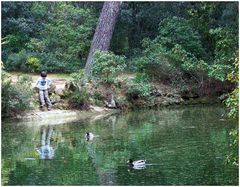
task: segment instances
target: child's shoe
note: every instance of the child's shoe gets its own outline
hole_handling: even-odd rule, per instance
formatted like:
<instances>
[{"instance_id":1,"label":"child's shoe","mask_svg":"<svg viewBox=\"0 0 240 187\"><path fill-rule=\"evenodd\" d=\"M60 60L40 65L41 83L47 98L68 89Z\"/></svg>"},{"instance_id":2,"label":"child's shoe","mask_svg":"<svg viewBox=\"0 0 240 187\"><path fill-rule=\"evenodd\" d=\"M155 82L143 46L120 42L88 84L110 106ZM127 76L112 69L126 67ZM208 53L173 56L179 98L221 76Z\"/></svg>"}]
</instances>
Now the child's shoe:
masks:
<instances>
[{"instance_id":1,"label":"child's shoe","mask_svg":"<svg viewBox=\"0 0 240 187\"><path fill-rule=\"evenodd\" d=\"M44 106L41 105L40 108L41 111L44 111Z\"/></svg>"}]
</instances>

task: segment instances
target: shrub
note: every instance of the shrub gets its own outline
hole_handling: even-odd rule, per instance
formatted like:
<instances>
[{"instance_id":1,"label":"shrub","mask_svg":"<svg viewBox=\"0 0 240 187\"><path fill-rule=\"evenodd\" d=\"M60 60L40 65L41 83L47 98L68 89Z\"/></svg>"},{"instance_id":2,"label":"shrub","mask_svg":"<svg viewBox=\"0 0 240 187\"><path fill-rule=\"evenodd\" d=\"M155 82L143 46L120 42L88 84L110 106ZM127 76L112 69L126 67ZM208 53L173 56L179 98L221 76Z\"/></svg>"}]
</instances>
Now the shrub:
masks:
<instances>
[{"instance_id":1,"label":"shrub","mask_svg":"<svg viewBox=\"0 0 240 187\"><path fill-rule=\"evenodd\" d=\"M92 97L93 99L94 104L98 106L103 106L104 104L103 100L104 102L104 98L102 94L98 92L94 92Z\"/></svg>"},{"instance_id":2,"label":"shrub","mask_svg":"<svg viewBox=\"0 0 240 187\"><path fill-rule=\"evenodd\" d=\"M80 7L76 8L73 4L63 2L57 3L53 6L54 10L52 15L53 19L48 22L40 33L40 37L43 41L45 46L44 51L43 57L44 61L44 68L51 69L51 71L72 72L83 67L85 63L89 50L94 29L97 22L97 17L94 13L92 9L82 8Z\"/></svg>"},{"instance_id":3,"label":"shrub","mask_svg":"<svg viewBox=\"0 0 240 187\"><path fill-rule=\"evenodd\" d=\"M232 60L234 67L232 70L232 72L228 74L228 80L235 84L236 86L234 90L229 94L228 93L228 98L224 101L229 111L228 114L229 117L238 121L239 115L239 69L239 61L238 50L237 50ZM226 161L229 163L234 165L238 167L239 163L239 157L238 153L239 145L239 130L237 125L235 128L231 130L229 134L230 136L230 147L232 148L227 156L227 157Z\"/></svg>"},{"instance_id":4,"label":"shrub","mask_svg":"<svg viewBox=\"0 0 240 187\"><path fill-rule=\"evenodd\" d=\"M77 89L69 93L68 94L68 98L69 104L71 108L82 109L87 109L89 108L88 104L89 106L90 97L86 87L80 87L82 88L77 88Z\"/></svg>"},{"instance_id":5,"label":"shrub","mask_svg":"<svg viewBox=\"0 0 240 187\"><path fill-rule=\"evenodd\" d=\"M151 85L148 81L146 75L142 74L137 74L134 79L127 83L127 96L129 100L135 100L141 98L149 99L152 97L150 97L153 90L152 86Z\"/></svg>"},{"instance_id":6,"label":"shrub","mask_svg":"<svg viewBox=\"0 0 240 187\"><path fill-rule=\"evenodd\" d=\"M230 74L232 69L234 69L234 65L235 57L238 56L238 51L236 54L236 52L238 48L238 35L235 34L232 29L226 28L217 28L215 29L211 29L209 32L215 42L215 46L214 53L215 54L213 63L209 69L209 76L213 77L216 79L223 81L226 79L228 74Z\"/></svg>"},{"instance_id":7,"label":"shrub","mask_svg":"<svg viewBox=\"0 0 240 187\"><path fill-rule=\"evenodd\" d=\"M163 81L168 81L175 86L179 87L179 88L191 86L201 89L205 82L209 81L212 78L222 81L226 80L227 73L231 71L232 66L231 64L233 53L229 53L229 47L235 49L235 45L231 45L234 37L229 30L214 29L210 31L216 39L215 59L210 60L205 54L206 54L201 43L200 35L192 28L188 21L182 18L174 17L170 18L167 18L162 21L159 26L159 35L153 40L145 38L143 41L143 46L144 50L141 58L136 58L135 63L137 68L136 71L148 74L152 78L159 79ZM226 36L228 32L230 36Z\"/></svg>"},{"instance_id":8,"label":"shrub","mask_svg":"<svg viewBox=\"0 0 240 187\"><path fill-rule=\"evenodd\" d=\"M73 72L83 67L85 63L89 50L91 44L92 36L94 33L94 29L97 23L98 13L96 13L94 8L89 8L80 6L76 7L74 3L60 2L52 2L47 3L43 2L31 3L25 11L12 15L11 12L15 12L14 6L6 8L9 13L4 16L8 16L7 23L14 24L7 29L14 29L14 31L5 31L5 35L7 35L8 40L8 44L3 46L3 55L7 70L20 70L25 71L29 70L34 71L38 68L35 63L27 61L28 56L37 57L41 62L39 70L47 69L50 72ZM22 49L25 49L27 56L22 60L18 59ZM50 6L52 11L48 11Z\"/></svg>"},{"instance_id":9,"label":"shrub","mask_svg":"<svg viewBox=\"0 0 240 187\"><path fill-rule=\"evenodd\" d=\"M18 53L13 53L9 55L7 60L5 64L5 68L8 70L22 70L26 71L27 67L26 68L26 63L28 56L27 52L25 51L27 50L22 50Z\"/></svg>"},{"instance_id":10,"label":"shrub","mask_svg":"<svg viewBox=\"0 0 240 187\"><path fill-rule=\"evenodd\" d=\"M83 83L83 70L78 71L80 72L72 73L71 75L71 79L69 84L71 85L69 88L68 93L66 96L68 99L69 104L71 108L82 109L88 109L88 107L90 100L90 95L86 86L86 85L81 84Z\"/></svg>"},{"instance_id":11,"label":"shrub","mask_svg":"<svg viewBox=\"0 0 240 187\"><path fill-rule=\"evenodd\" d=\"M39 71L40 65L40 60L38 58L34 57L29 57L28 59L27 57L26 65L28 68L30 72L35 72Z\"/></svg>"},{"instance_id":12,"label":"shrub","mask_svg":"<svg viewBox=\"0 0 240 187\"><path fill-rule=\"evenodd\" d=\"M1 100L2 104L2 113L3 117L9 117L14 116L18 114L21 114L26 111L32 108L31 103L33 100L32 95L33 97L33 90L29 88L31 88L31 78L28 76L20 76L18 79L17 83L12 83L9 74L4 71L2 71L2 96Z\"/></svg>"},{"instance_id":13,"label":"shrub","mask_svg":"<svg viewBox=\"0 0 240 187\"><path fill-rule=\"evenodd\" d=\"M125 68L126 67L125 58L126 57L122 56L115 55L111 52L104 52L96 51L94 55L94 57L92 71L93 76L100 80L101 81L105 82L112 83L114 82L116 77L118 73L122 72Z\"/></svg>"},{"instance_id":14,"label":"shrub","mask_svg":"<svg viewBox=\"0 0 240 187\"><path fill-rule=\"evenodd\" d=\"M189 79L189 75L193 76L193 72L202 76L202 71L204 70L206 63L199 58L204 57L205 53L201 44L200 35L192 29L188 21L182 18L176 17L171 18L167 18L162 21L159 26L159 35L153 40L145 38L142 45L143 45L144 49L142 57L136 61L137 71L147 73L151 77L163 80L168 80L171 82L175 82L185 78L185 74L188 74L186 78ZM193 79L202 79L198 75Z\"/></svg>"},{"instance_id":15,"label":"shrub","mask_svg":"<svg viewBox=\"0 0 240 187\"><path fill-rule=\"evenodd\" d=\"M229 94L228 93L228 97L225 101L224 100L225 104L229 110L228 116L231 118L236 119L238 118L239 114L239 88L238 84L239 80L239 63L238 50L235 55L235 59L234 57L233 61L234 69L233 67L232 72L228 74L227 79L231 82L236 85L235 89Z\"/></svg>"},{"instance_id":16,"label":"shrub","mask_svg":"<svg viewBox=\"0 0 240 187\"><path fill-rule=\"evenodd\" d=\"M201 41L200 34L193 29L189 22L185 19L178 17L173 17L164 19L159 25L159 36L154 40L156 40L162 44L168 51L170 50L177 44L182 45L183 49L192 54L198 58L201 58L205 56L205 52L201 43Z\"/></svg>"},{"instance_id":17,"label":"shrub","mask_svg":"<svg viewBox=\"0 0 240 187\"><path fill-rule=\"evenodd\" d=\"M75 86L80 85L82 84L84 76L84 70L82 69L77 72L73 73L69 76L71 76L71 81Z\"/></svg>"},{"instance_id":18,"label":"shrub","mask_svg":"<svg viewBox=\"0 0 240 187\"><path fill-rule=\"evenodd\" d=\"M166 56L166 54L164 54L162 46L153 44L153 45L148 46L145 50L142 57L138 58L134 58L136 59L132 62L137 66L136 71L139 72L146 74L151 78L164 81L165 80L170 80L172 77L172 75L176 74L176 68L170 61Z\"/></svg>"},{"instance_id":19,"label":"shrub","mask_svg":"<svg viewBox=\"0 0 240 187\"><path fill-rule=\"evenodd\" d=\"M240 89L236 88L229 94L228 93L228 98L225 100L224 101L225 104L229 110L228 116L231 118L237 119L236 118L238 117L239 111L239 90Z\"/></svg>"}]
</instances>

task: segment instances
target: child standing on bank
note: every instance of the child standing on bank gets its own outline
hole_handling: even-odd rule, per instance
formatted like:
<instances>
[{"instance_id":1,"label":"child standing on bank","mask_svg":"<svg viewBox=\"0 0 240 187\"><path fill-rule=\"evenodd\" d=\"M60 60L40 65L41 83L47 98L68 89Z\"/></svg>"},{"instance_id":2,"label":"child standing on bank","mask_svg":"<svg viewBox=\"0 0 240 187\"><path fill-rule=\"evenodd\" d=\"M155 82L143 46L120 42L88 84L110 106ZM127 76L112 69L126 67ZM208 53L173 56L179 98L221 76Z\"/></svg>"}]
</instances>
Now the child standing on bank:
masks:
<instances>
[{"instance_id":1,"label":"child standing on bank","mask_svg":"<svg viewBox=\"0 0 240 187\"><path fill-rule=\"evenodd\" d=\"M44 71L42 71L40 75L41 76L37 81L35 87L37 87L39 90L40 106L40 107L43 111L43 107L46 105L49 112L51 109L52 105L48 95L48 89L49 85L53 82L51 80L47 78L47 73Z\"/></svg>"}]
</instances>

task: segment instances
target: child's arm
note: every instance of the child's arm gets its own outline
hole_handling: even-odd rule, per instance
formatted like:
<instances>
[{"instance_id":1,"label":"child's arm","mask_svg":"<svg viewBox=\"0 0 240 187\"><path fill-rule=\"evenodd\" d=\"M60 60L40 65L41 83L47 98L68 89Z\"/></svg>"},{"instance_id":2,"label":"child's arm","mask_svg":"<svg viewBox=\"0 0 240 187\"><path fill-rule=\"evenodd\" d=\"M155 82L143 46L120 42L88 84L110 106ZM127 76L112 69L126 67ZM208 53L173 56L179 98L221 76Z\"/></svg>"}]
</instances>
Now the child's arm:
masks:
<instances>
[{"instance_id":1,"label":"child's arm","mask_svg":"<svg viewBox=\"0 0 240 187\"><path fill-rule=\"evenodd\" d=\"M38 88L39 79L39 77L35 83L34 87L35 89L35 87Z\"/></svg>"},{"instance_id":2,"label":"child's arm","mask_svg":"<svg viewBox=\"0 0 240 187\"><path fill-rule=\"evenodd\" d=\"M53 81L50 79L47 80L48 86L52 84Z\"/></svg>"},{"instance_id":3,"label":"child's arm","mask_svg":"<svg viewBox=\"0 0 240 187\"><path fill-rule=\"evenodd\" d=\"M40 150L37 148L35 148L36 151L40 154L41 154Z\"/></svg>"}]
</instances>

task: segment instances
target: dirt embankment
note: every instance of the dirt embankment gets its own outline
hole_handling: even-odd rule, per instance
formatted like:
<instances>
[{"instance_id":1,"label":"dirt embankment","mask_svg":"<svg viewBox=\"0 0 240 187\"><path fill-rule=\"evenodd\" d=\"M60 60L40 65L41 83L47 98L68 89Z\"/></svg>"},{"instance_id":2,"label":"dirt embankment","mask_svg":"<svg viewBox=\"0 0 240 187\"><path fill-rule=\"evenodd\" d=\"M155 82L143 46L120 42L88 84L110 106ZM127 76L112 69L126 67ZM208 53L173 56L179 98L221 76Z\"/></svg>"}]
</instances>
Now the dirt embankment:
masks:
<instances>
[{"instance_id":1,"label":"dirt embankment","mask_svg":"<svg viewBox=\"0 0 240 187\"><path fill-rule=\"evenodd\" d=\"M30 122L28 123L45 124L60 124L87 118L92 118L92 120L100 118L117 112L117 110L112 110L104 107L90 106L90 109L87 111L70 110L66 109L60 109L57 107L53 105L53 107L51 111L41 111L37 106L34 110L27 112L22 116L16 116L17 119L19 119L25 123ZM65 89L65 85L70 80L69 76L62 77L57 74L48 74L48 77L54 82L52 82L57 92L60 92ZM27 74L29 76L33 79L31 84L33 88L34 87L38 78L39 78L39 75L33 74ZM11 79L13 83L17 82L18 76L21 75L27 75L25 74L16 73L12 73L14 74L11 74Z\"/></svg>"},{"instance_id":2,"label":"dirt embankment","mask_svg":"<svg viewBox=\"0 0 240 187\"><path fill-rule=\"evenodd\" d=\"M214 98L203 97L196 92L190 90L186 90L186 92L183 92L178 89L168 85L156 81L151 83L153 89L151 94L149 98L140 97L136 94L131 97L127 95L128 86L126 85L135 77L131 74L126 74L117 77L117 82L115 85L107 84L102 84L100 85L92 82L87 85L88 93L90 97L91 103L95 103L97 101L101 103L101 107L93 106L95 104L91 104L87 111L69 110L68 100L64 97L64 93L69 92L69 90L66 90L66 83L70 80L70 76L66 76L62 77L57 74L48 74L48 76L53 82L54 87L54 91L50 97L53 103L53 107L51 111L40 111L37 106L34 110L27 113L23 116L18 117L25 120L39 120L44 121L46 118L49 124L51 120L56 123L57 121L66 122L70 120L77 120L81 118L91 117L102 116L110 114L119 110L115 109L108 109L114 104L114 108L124 109L129 108L140 108L157 106L157 107L173 105L188 104L198 104L213 103L220 102L219 95ZM32 86L34 87L36 81L39 77L39 75L33 74L29 74L32 78ZM17 82L17 74L13 74L12 77L13 82ZM36 92L35 99L36 101L38 99L38 95Z\"/></svg>"}]
</instances>

